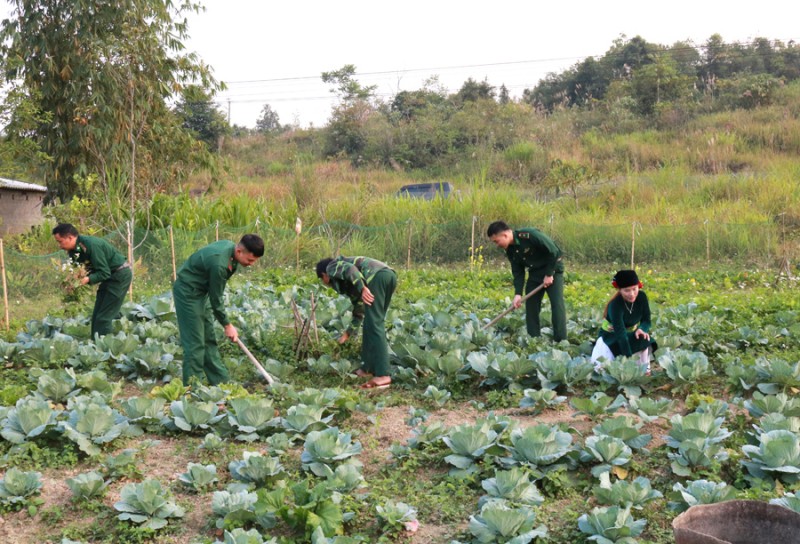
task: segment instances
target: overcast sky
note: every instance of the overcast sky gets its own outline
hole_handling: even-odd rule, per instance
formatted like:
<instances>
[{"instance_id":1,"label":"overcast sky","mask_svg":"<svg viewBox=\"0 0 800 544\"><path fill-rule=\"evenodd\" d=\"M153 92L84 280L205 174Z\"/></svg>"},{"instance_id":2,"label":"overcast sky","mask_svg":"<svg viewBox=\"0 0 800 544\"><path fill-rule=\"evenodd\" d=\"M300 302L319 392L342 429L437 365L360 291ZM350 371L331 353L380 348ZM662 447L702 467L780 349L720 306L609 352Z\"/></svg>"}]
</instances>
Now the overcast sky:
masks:
<instances>
[{"instance_id":1,"label":"overcast sky","mask_svg":"<svg viewBox=\"0 0 800 544\"><path fill-rule=\"evenodd\" d=\"M377 94L386 99L403 90L418 90L426 79L438 75L441 85L450 92L456 92L467 78L486 80L495 87L505 84L513 98L551 72L560 72L589 56L601 57L621 34L629 38L639 35L647 41L667 45L688 39L701 46L715 32L727 42L740 42L762 37L784 41L800 41L800 3L796 0L735 0L611 1L496 0L492 1L408 0L390 2L378 0L200 0L207 10L190 18L188 48L213 67L216 77L229 86L217 96L221 108L236 125L253 127L265 103L278 113L282 124L325 125L336 98L321 81L320 73L355 64L360 84L377 86Z\"/></svg>"}]
</instances>

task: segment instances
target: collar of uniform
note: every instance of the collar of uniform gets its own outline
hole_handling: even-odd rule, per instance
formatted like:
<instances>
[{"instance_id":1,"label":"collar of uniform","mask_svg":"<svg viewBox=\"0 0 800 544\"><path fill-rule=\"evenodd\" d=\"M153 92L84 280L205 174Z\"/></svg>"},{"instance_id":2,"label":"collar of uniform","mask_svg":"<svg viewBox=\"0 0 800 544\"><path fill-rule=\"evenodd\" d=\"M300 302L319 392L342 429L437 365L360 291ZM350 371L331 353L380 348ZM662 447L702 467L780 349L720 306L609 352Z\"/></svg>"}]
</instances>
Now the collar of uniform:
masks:
<instances>
[{"instance_id":1,"label":"collar of uniform","mask_svg":"<svg viewBox=\"0 0 800 544\"><path fill-rule=\"evenodd\" d=\"M233 250L232 248L231 254L229 258L228 270L230 274L234 273L237 270L238 266L238 261L235 260L235 256L236 246L234 246Z\"/></svg>"}]
</instances>

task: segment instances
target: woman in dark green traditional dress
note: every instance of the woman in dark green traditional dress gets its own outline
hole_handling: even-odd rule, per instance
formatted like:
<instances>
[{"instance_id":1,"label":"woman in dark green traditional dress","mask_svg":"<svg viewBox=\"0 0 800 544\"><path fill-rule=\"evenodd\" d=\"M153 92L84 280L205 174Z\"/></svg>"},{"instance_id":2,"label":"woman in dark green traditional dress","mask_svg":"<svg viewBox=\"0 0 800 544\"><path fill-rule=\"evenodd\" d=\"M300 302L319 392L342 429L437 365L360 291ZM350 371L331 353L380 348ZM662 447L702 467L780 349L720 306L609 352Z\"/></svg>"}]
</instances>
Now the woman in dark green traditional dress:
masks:
<instances>
[{"instance_id":1,"label":"woman in dark green traditional dress","mask_svg":"<svg viewBox=\"0 0 800 544\"><path fill-rule=\"evenodd\" d=\"M599 338L592 354L592 361L598 368L601 358L610 359L619 355L630 357L635 355L640 357L642 365L649 369L650 356L657 348L657 344L650 334L651 322L651 313L647 296L642 289L643 285L634 270L620 270L615 275L611 284L617 289L617 293L606 305Z\"/></svg>"}]
</instances>

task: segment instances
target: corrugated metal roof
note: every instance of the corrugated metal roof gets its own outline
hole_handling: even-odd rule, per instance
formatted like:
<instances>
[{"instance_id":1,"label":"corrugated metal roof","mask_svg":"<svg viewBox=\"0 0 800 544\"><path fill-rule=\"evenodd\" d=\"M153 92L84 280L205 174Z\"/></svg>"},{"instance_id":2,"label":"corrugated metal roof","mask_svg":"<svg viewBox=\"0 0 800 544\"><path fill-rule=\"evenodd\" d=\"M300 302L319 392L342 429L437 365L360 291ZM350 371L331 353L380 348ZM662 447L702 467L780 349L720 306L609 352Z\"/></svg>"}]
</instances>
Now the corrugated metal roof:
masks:
<instances>
[{"instance_id":1,"label":"corrugated metal roof","mask_svg":"<svg viewBox=\"0 0 800 544\"><path fill-rule=\"evenodd\" d=\"M13 180L2 178L0 178L0 188L6 188L8 189L23 190L45 192L48 190L45 186Z\"/></svg>"}]
</instances>

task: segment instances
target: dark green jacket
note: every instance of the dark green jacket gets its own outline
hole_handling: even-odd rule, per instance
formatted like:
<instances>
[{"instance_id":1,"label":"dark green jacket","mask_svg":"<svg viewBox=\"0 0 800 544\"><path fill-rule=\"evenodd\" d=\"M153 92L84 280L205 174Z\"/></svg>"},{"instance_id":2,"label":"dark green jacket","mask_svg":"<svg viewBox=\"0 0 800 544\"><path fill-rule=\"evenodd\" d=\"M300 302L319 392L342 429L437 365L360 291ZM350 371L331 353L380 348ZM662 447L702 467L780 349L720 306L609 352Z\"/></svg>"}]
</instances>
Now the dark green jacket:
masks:
<instances>
[{"instance_id":1,"label":"dark green jacket","mask_svg":"<svg viewBox=\"0 0 800 544\"><path fill-rule=\"evenodd\" d=\"M561 261L562 253L560 249L554 241L542 232L534 228L524 228L513 231L514 242L507 247L506 254L511 264L515 293L522 296L525 283L525 270L529 270L531 278L541 280L546 276L551 276L557 272L563 272L564 268Z\"/></svg>"},{"instance_id":2,"label":"dark green jacket","mask_svg":"<svg viewBox=\"0 0 800 544\"><path fill-rule=\"evenodd\" d=\"M377 272L386 269L391 269L388 265L378 260L366 257L338 257L327 266L326 271L330 279L330 286L338 293L348 297L353 304L353 316L352 325L348 328L348 332L352 332L358 328L364 316L364 306L361 297L361 293L365 285L368 285Z\"/></svg>"},{"instance_id":3,"label":"dark green jacket","mask_svg":"<svg viewBox=\"0 0 800 544\"><path fill-rule=\"evenodd\" d=\"M93 285L108 280L115 271L126 262L126 258L109 243L104 239L86 235L78 235L75 250L67 252L73 262L84 265L89 273L89 284Z\"/></svg>"},{"instance_id":4,"label":"dark green jacket","mask_svg":"<svg viewBox=\"0 0 800 544\"><path fill-rule=\"evenodd\" d=\"M605 318L600 333L603 340L609 346L614 343L618 345L620 354L627 356L632 356L632 350L629 341L629 333L633 333L637 328L649 334L651 327L651 313L648 299L646 293L640 290L636 299L631 306L619 295L614 297L608 304Z\"/></svg>"},{"instance_id":5,"label":"dark green jacket","mask_svg":"<svg viewBox=\"0 0 800 544\"><path fill-rule=\"evenodd\" d=\"M214 317L223 327L230 323L226 314L223 303L223 295L227 280L238 270L238 263L234 257L235 243L225 240L221 240L208 245L191 255L178 270L176 283L182 293L192 297L208 297Z\"/></svg>"}]
</instances>

